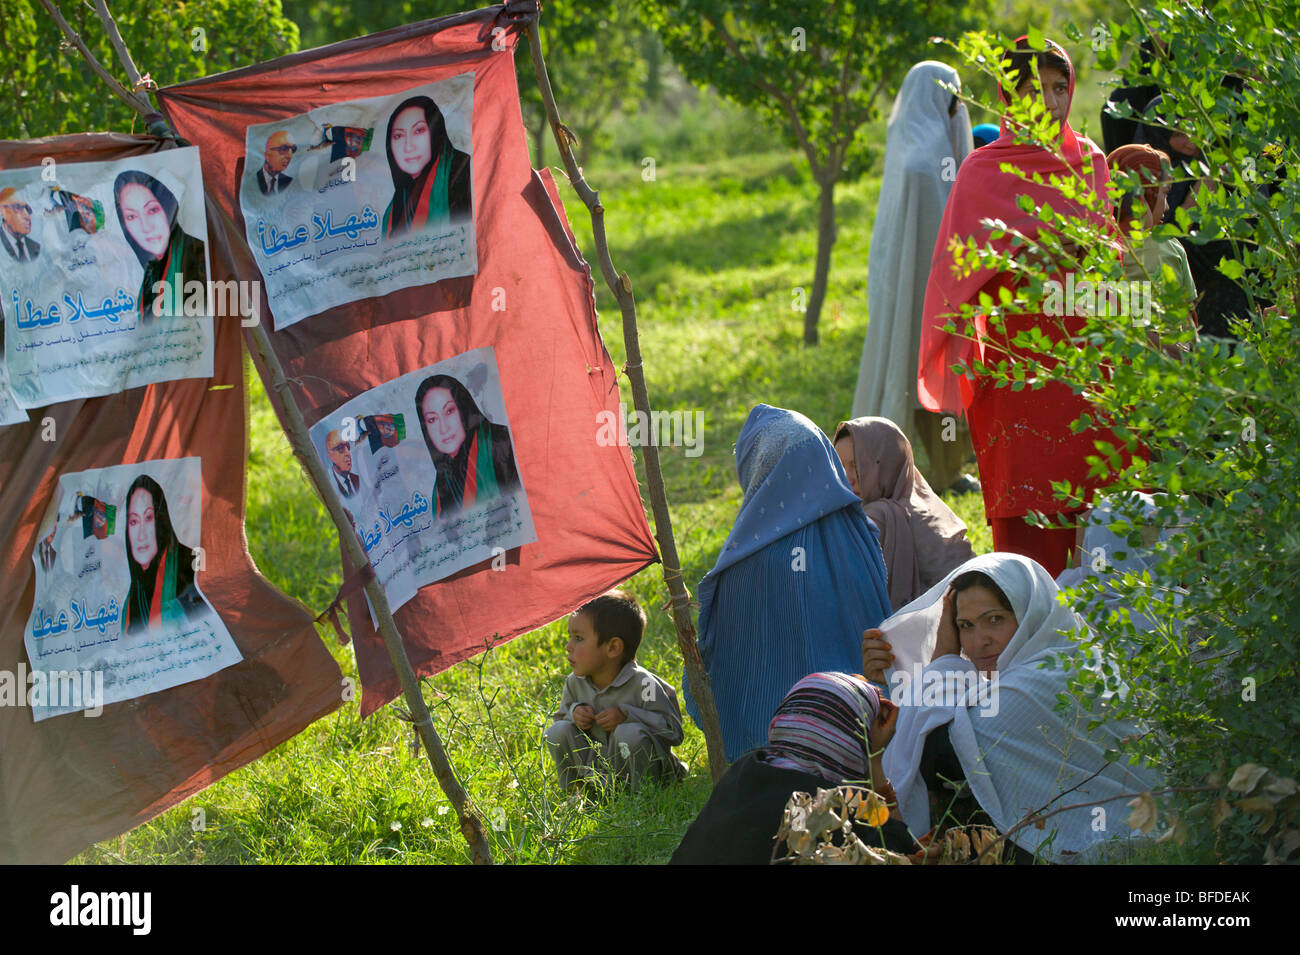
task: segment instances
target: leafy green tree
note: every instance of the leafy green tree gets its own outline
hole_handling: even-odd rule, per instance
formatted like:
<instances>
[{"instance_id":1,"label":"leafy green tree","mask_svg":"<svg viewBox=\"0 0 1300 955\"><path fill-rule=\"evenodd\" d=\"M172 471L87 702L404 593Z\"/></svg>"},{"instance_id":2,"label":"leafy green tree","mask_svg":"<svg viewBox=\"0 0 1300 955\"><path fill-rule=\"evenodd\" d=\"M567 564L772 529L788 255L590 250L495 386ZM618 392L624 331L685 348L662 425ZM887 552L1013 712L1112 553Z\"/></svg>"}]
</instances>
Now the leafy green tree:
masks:
<instances>
[{"instance_id":1,"label":"leafy green tree","mask_svg":"<svg viewBox=\"0 0 1300 955\"><path fill-rule=\"evenodd\" d=\"M637 105L658 75L651 73L651 58L658 54L653 35L628 4L589 4L568 2L545 5L540 25L542 45L552 89L564 121L579 137L579 158L584 161L593 146L601 144L600 135L607 120ZM534 162L541 167L545 153L544 143L550 132L532 62L525 45L521 44L518 57L520 95L527 125L533 137Z\"/></svg>"},{"instance_id":2,"label":"leafy green tree","mask_svg":"<svg viewBox=\"0 0 1300 955\"><path fill-rule=\"evenodd\" d=\"M579 137L580 157L598 142L606 121L631 107L642 98L649 82L648 64L657 51L652 34L635 15L632 8L624 4L590 4L572 0L544 3L540 32L553 91L566 123ZM410 1L353 3L340 0L285 0L285 13L299 24L305 48L313 47L424 19L456 13L472 6L458 0L437 0L431 4ZM541 166L550 132L526 42L520 42L516 56L521 104L533 144L534 162Z\"/></svg>"},{"instance_id":3,"label":"leafy green tree","mask_svg":"<svg viewBox=\"0 0 1300 955\"><path fill-rule=\"evenodd\" d=\"M1124 610L1106 609L1096 582L1073 594L1094 629L1081 640L1105 662L1076 669L1074 690L1106 704L1111 715L1140 723L1147 732L1129 741L1122 756L1153 759L1182 793L1171 800L1170 833L1190 838L1197 860L1281 861L1300 847L1277 821L1294 817L1297 802L1300 646L1300 372L1300 253L1294 238L1300 229L1300 115L1293 90L1300 71L1300 2L1261 0L1245 5L1167 4L1108 24L1107 39L1088 54L1092 38L1072 29L1069 37L1104 70L1115 70L1148 34L1161 39L1150 73L1163 90L1162 125L1186 134L1198 147L1196 203L1151 234L1194 246L1225 240L1230 247L1217 269L1244 288L1248 302L1232 328L1239 341L1196 336L1188 321L1192 304L1167 266L1144 274L1135 300L1112 233L1025 198L1020 207L1040 223L1035 235L1020 229L1021 241L1005 253L969 247L963 259L1017 275L1016 287L1000 300L977 305L996 329L1008 313L1060 315L1053 329L1019 333L973 369L1017 390L1061 380L1086 397L1091 409L1075 426L1101 424L1113 430L1114 441L1098 441L1092 468L1117 503L1127 491L1153 492L1159 510L1152 517L1124 503L1117 529L1130 548L1153 546L1158 559L1139 573L1103 575ZM1137 177L1120 177L1108 197L1093 194L1064 175L1052 180L1062 193L1100 213L1141 189ZM1055 144L1050 122L1038 101L1020 101L1012 112L1032 142ZM971 63L996 64L999 50L991 38L971 36L960 47ZM1093 284L1063 303L1059 281L1069 274ZM1060 485L1056 493L1070 506L1084 503L1081 489ZM1125 227L1123 241L1131 254L1147 237ZM1134 625L1136 613L1154 620L1154 629ZM1125 556L1100 554L1096 570ZM1136 77L1136 62L1119 69L1124 80ZM1169 541L1152 546L1157 534L1173 529ZM962 317L951 326L971 333Z\"/></svg>"},{"instance_id":4,"label":"leafy green tree","mask_svg":"<svg viewBox=\"0 0 1300 955\"><path fill-rule=\"evenodd\" d=\"M88 130L141 128L138 116L119 99L109 94L78 53L71 48L40 0L0 0L0 20L5 26L5 43L0 46L0 128L7 137L21 139ZM139 70L159 86L252 64L298 49L298 27L283 15L279 0L196 0L174 4L129 0L118 0L109 7ZM105 67L125 83L125 75L91 5L83 3L59 5L64 17Z\"/></svg>"},{"instance_id":5,"label":"leafy green tree","mask_svg":"<svg viewBox=\"0 0 1300 955\"><path fill-rule=\"evenodd\" d=\"M864 125L876 115L878 96L896 89L911 64L933 55L930 36L953 33L978 18L987 7L983 0L959 5L931 0L854 0L848 3L825 0L748 0L720 5L710 0L641 0L670 54L691 80L716 87L723 95L753 108L765 120L785 130L789 141L803 153L819 188L817 257L812 288L805 307L805 342L817 343L819 317L826 293L835 233L835 184L855 180L869 169L874 155L862 135Z\"/></svg>"},{"instance_id":6,"label":"leafy green tree","mask_svg":"<svg viewBox=\"0 0 1300 955\"><path fill-rule=\"evenodd\" d=\"M298 24L303 49L310 49L422 20L459 12L474 5L442 2L420 3L415 0L303 0L283 0L284 15Z\"/></svg>"}]
</instances>

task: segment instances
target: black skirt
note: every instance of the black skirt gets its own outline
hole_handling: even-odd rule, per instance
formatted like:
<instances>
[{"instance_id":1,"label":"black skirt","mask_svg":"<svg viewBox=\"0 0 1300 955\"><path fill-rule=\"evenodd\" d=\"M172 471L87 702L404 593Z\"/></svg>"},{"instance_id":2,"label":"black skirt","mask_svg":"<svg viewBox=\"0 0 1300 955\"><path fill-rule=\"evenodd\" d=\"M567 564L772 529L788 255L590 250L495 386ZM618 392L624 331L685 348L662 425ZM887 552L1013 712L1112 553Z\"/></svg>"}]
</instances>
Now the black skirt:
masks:
<instances>
[{"instance_id":1,"label":"black skirt","mask_svg":"<svg viewBox=\"0 0 1300 955\"><path fill-rule=\"evenodd\" d=\"M772 861L775 835L781 826L786 805L792 793L834 788L838 784L809 773L771 766L760 758L763 750L751 750L731 765L696 818L691 824L670 860L670 864L767 865ZM883 832L885 848L905 854L917 849L902 821L891 819L879 830L863 825L857 827L857 835L865 844L879 846ZM786 854L783 846L778 856Z\"/></svg>"}]
</instances>

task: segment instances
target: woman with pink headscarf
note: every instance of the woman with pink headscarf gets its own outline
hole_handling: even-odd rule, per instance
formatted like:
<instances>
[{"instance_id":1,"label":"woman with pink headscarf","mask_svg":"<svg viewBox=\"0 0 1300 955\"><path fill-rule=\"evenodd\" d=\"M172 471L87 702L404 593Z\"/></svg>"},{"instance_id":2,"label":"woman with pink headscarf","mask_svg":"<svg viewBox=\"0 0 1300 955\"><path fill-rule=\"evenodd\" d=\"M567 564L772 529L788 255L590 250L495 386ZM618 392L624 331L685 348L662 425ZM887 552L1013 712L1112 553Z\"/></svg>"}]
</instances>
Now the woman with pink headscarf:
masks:
<instances>
[{"instance_id":1,"label":"woman with pink headscarf","mask_svg":"<svg viewBox=\"0 0 1300 955\"><path fill-rule=\"evenodd\" d=\"M914 463L912 446L899 426L884 417L863 417L840 423L834 435L834 444L852 487L862 500L865 510L878 529L887 572L891 607L897 611L962 563L974 557L964 522L937 496Z\"/></svg>"}]
</instances>

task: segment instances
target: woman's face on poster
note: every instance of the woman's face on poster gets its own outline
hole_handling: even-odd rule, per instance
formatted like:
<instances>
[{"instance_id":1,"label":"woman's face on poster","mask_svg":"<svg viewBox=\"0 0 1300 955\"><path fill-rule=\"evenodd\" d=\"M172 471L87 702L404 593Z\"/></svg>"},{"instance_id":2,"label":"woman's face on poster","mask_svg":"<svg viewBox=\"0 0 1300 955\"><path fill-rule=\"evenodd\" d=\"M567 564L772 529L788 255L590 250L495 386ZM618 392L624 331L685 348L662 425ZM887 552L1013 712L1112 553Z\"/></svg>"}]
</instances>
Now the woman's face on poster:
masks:
<instances>
[{"instance_id":1,"label":"woman's face on poster","mask_svg":"<svg viewBox=\"0 0 1300 955\"><path fill-rule=\"evenodd\" d=\"M135 242L155 259L161 258L167 249L171 227L165 209L149 188L132 182L122 188L118 199L126 229Z\"/></svg>"},{"instance_id":2,"label":"woman's face on poster","mask_svg":"<svg viewBox=\"0 0 1300 955\"><path fill-rule=\"evenodd\" d=\"M430 162L432 153L430 131L424 110L418 106L410 106L398 113L393 124L390 140L390 148L396 164L403 172L412 177L418 176Z\"/></svg>"},{"instance_id":3,"label":"woman's face on poster","mask_svg":"<svg viewBox=\"0 0 1300 955\"><path fill-rule=\"evenodd\" d=\"M132 557L141 568L147 567L158 552L155 518L155 504L151 494L146 488L137 488L128 503L128 525L127 532Z\"/></svg>"},{"instance_id":4,"label":"woman's face on poster","mask_svg":"<svg viewBox=\"0 0 1300 955\"><path fill-rule=\"evenodd\" d=\"M460 411L450 391L445 388L431 388L423 400L421 411L424 426L431 442L440 453L451 456L458 452L466 437Z\"/></svg>"}]
</instances>

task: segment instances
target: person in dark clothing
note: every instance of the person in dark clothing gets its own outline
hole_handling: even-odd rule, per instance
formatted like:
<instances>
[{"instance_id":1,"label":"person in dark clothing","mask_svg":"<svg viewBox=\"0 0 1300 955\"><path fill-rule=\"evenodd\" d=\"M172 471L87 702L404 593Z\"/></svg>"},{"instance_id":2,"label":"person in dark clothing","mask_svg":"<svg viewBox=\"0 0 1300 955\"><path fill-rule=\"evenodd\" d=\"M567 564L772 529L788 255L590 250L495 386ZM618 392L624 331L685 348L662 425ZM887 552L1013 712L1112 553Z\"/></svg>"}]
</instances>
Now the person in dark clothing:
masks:
<instances>
[{"instance_id":1,"label":"person in dark clothing","mask_svg":"<svg viewBox=\"0 0 1300 955\"><path fill-rule=\"evenodd\" d=\"M1142 141L1141 123L1138 118L1144 113L1151 101L1162 93L1160 87L1152 82L1139 83L1132 86L1117 88L1109 97L1101 112L1101 125L1104 147L1107 154L1122 146ZM1139 59L1138 74L1140 78L1150 80L1150 65L1154 56L1155 46L1154 40L1149 37L1143 40L1139 49ZM1132 110L1133 118L1126 118L1112 115L1112 108L1119 103L1127 103Z\"/></svg>"},{"instance_id":2,"label":"person in dark clothing","mask_svg":"<svg viewBox=\"0 0 1300 955\"><path fill-rule=\"evenodd\" d=\"M861 676L845 673L815 673L797 682L778 708L770 726L768 745L748 752L730 766L671 857L670 864L767 864L783 854L774 843L790 795L859 782L869 785L889 803L895 798L879 762L897 719L897 708ZM880 827L856 826L857 835L864 843L908 854L917 848L902 821L892 817Z\"/></svg>"}]
</instances>

